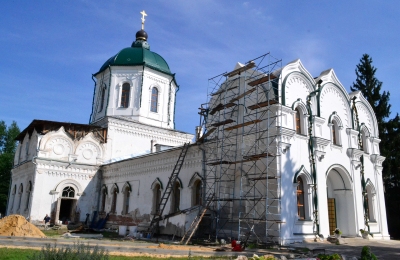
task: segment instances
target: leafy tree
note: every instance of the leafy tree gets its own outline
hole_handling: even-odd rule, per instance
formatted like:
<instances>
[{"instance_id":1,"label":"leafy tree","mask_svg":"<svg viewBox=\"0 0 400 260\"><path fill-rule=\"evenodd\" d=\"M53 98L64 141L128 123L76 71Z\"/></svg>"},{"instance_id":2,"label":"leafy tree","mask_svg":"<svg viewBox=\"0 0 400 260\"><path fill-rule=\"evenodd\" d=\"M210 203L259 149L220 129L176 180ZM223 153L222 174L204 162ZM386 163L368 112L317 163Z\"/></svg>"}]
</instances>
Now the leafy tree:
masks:
<instances>
[{"instance_id":1,"label":"leafy tree","mask_svg":"<svg viewBox=\"0 0 400 260\"><path fill-rule=\"evenodd\" d=\"M14 120L8 128L4 121L0 121L0 212L4 213L6 209L7 202L9 190L10 176L11 170L13 165L13 161L14 155L16 148L16 143L15 139L20 132L19 128Z\"/></svg>"},{"instance_id":2,"label":"leafy tree","mask_svg":"<svg viewBox=\"0 0 400 260\"><path fill-rule=\"evenodd\" d=\"M396 211L400 208L400 151L397 147L400 147L400 118L398 114L390 120L390 93L385 91L381 92L382 82L377 79L375 75L377 70L372 64L372 59L368 54L364 54L361 59L355 70L357 78L351 87L352 91L360 91L370 104L374 111L377 119L379 130L379 138L381 139L380 148L381 155L387 157L383 164L383 178L386 192L385 197L386 201L389 230L391 235L400 236L400 225L397 220L398 218ZM392 217L394 221L391 221Z\"/></svg>"}]
</instances>

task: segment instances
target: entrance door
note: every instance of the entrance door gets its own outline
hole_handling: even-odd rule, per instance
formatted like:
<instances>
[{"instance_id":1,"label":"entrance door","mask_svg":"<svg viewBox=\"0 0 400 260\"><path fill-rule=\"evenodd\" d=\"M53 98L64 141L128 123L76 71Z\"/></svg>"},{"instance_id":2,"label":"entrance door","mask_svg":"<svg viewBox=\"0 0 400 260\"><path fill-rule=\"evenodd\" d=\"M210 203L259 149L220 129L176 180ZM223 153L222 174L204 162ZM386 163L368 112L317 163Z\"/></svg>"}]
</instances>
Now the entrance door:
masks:
<instances>
[{"instance_id":1,"label":"entrance door","mask_svg":"<svg viewBox=\"0 0 400 260\"><path fill-rule=\"evenodd\" d=\"M330 234L333 235L336 228L337 227L336 216L335 198L328 198L328 208L329 222L329 226Z\"/></svg>"}]
</instances>

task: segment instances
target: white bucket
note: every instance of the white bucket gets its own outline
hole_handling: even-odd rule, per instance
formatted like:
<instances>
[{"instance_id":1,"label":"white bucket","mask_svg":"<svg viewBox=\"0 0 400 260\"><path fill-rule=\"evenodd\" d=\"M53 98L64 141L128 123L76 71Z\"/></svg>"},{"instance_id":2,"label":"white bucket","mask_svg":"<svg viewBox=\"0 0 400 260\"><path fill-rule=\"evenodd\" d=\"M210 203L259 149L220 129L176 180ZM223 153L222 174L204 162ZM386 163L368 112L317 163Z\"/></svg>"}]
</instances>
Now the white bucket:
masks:
<instances>
[{"instance_id":1,"label":"white bucket","mask_svg":"<svg viewBox=\"0 0 400 260\"><path fill-rule=\"evenodd\" d=\"M127 232L127 226L121 225L119 227L119 235L124 236L126 236Z\"/></svg>"},{"instance_id":2,"label":"white bucket","mask_svg":"<svg viewBox=\"0 0 400 260\"><path fill-rule=\"evenodd\" d=\"M129 226L129 233L131 236L135 236L135 235L137 232L137 226Z\"/></svg>"}]
</instances>

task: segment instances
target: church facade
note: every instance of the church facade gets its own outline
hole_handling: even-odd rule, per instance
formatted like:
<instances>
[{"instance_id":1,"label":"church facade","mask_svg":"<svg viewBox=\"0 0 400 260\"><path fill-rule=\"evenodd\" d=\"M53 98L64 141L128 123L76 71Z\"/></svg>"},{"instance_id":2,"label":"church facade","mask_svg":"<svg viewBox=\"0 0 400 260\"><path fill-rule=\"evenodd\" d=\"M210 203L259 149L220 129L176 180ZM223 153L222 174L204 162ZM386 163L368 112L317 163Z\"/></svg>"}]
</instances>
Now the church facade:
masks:
<instances>
[{"instance_id":1,"label":"church facade","mask_svg":"<svg viewBox=\"0 0 400 260\"><path fill-rule=\"evenodd\" d=\"M322 72L317 78L313 78L298 59L269 74L259 72L256 67L238 64L235 69L215 91L203 112L207 119L195 136L175 129L175 101L179 87L166 61L150 49L145 31L140 29L132 46L123 49L105 62L93 77L95 85L89 125L35 120L16 138L19 142L15 156L7 214L20 214L32 220L41 220L49 213L53 223L84 222L89 213L89 219L108 217L107 226L127 225L145 230L159 208L160 198L166 190L184 143L190 143L178 176L171 185L172 189L163 213L165 217L159 224L161 233L184 237L192 222L206 204L211 208L204 218L202 231L217 238L241 238L245 232L261 242L275 241L285 244L312 238L317 234L327 237L338 227L345 236L361 236L359 229L368 229L375 239L389 239L382 179L382 163L385 158L380 155L377 123L373 110L360 92L347 93L332 69Z\"/></svg>"}]
</instances>

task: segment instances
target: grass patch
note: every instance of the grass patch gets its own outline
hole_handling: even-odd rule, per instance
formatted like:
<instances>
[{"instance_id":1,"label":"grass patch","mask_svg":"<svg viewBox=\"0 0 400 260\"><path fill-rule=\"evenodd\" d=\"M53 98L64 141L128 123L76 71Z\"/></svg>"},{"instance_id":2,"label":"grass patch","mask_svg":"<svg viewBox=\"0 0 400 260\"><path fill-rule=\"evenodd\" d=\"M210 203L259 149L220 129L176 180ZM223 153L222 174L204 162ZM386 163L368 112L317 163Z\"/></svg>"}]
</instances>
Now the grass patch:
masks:
<instances>
[{"instance_id":1,"label":"grass patch","mask_svg":"<svg viewBox=\"0 0 400 260\"><path fill-rule=\"evenodd\" d=\"M36 249L38 250L32 249L27 249L11 248L3 247L5 248L0 248L0 259L3 260L22 260L27 259L32 256L39 251L40 251L40 248ZM111 260L126 260L130 259L141 260L153 260L157 259L160 260L160 258L155 257L143 256L139 256L131 257L133 256L114 255L110 255L109 258ZM192 257L194 256L190 257L191 260L196 260L221 259L231 259L228 257L209 258L205 257ZM188 259L187 255L182 257L175 257L165 258L165 260L179 260ZM162 257L161 260L163 259Z\"/></svg>"}]
</instances>

